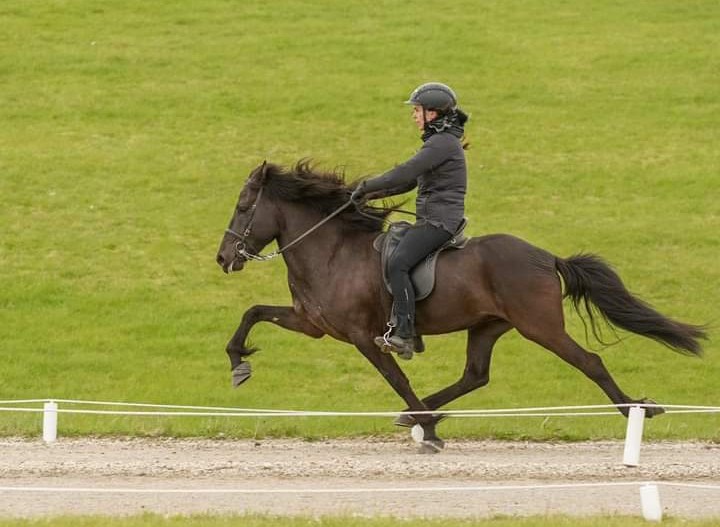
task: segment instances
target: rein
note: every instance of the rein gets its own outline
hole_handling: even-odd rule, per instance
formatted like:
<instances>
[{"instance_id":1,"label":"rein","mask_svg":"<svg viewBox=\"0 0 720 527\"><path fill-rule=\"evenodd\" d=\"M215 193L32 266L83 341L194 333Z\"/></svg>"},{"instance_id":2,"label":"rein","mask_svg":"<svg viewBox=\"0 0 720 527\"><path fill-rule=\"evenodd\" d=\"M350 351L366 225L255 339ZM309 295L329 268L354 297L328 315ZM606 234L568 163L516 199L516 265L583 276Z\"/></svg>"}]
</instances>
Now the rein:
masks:
<instances>
[{"instance_id":1,"label":"rein","mask_svg":"<svg viewBox=\"0 0 720 527\"><path fill-rule=\"evenodd\" d=\"M329 215L302 234L297 238L286 245L266 255L255 254L247 252L245 240L250 234L257 204L262 194L262 186L252 207L248 223L242 235L229 228L224 231L238 238L238 240L235 245L235 251L237 256L241 256L247 260L260 261L268 261L275 258L299 243L308 236L335 217L352 204L352 200L349 200Z\"/></svg>"},{"instance_id":2,"label":"rein","mask_svg":"<svg viewBox=\"0 0 720 527\"><path fill-rule=\"evenodd\" d=\"M251 208L250 215L245 228L241 234L229 228L224 231L232 235L237 238L235 245L235 250L236 256L244 258L245 260L262 261L267 261L272 260L299 243L316 230L334 218L351 205L353 201L349 200L342 205L325 218L306 231L297 238L286 245L266 255L254 254L247 251L246 239L250 235L255 215L256 209L262 195L264 187L260 187L258 194ZM362 215L374 219L378 218L365 213L356 205L357 211ZM394 212L417 216L415 213L403 210L395 210ZM369 208L379 210L380 208L365 205ZM388 220L383 219L383 222L391 224Z\"/></svg>"},{"instance_id":3,"label":"rein","mask_svg":"<svg viewBox=\"0 0 720 527\"><path fill-rule=\"evenodd\" d=\"M392 212L409 215L410 216L417 217L417 214L413 212L400 209L392 209ZM357 212L362 215L369 218L378 219L364 212L358 207ZM366 204L365 207L369 209L378 210L385 210L380 207L376 207ZM385 219L381 220L386 224L391 225L394 223Z\"/></svg>"}]
</instances>

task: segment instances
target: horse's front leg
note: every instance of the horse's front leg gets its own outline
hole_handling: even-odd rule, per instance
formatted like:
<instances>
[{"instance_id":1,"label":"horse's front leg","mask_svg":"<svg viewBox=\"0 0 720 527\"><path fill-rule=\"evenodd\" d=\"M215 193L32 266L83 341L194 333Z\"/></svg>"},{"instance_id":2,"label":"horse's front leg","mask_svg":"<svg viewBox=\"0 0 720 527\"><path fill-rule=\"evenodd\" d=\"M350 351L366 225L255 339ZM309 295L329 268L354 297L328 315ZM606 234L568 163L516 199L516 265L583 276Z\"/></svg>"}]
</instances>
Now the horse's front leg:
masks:
<instances>
[{"instance_id":1,"label":"horse's front leg","mask_svg":"<svg viewBox=\"0 0 720 527\"><path fill-rule=\"evenodd\" d=\"M237 387L251 377L250 363L243 359L255 352L258 348L248 348L246 344L248 334L254 325L259 322L270 322L289 330L300 332L315 338L323 337L324 332L311 323L292 307L271 306L263 305L255 305L246 311L238 328L226 347L226 351L230 359L232 372L233 387Z\"/></svg>"},{"instance_id":2,"label":"horse's front leg","mask_svg":"<svg viewBox=\"0 0 720 527\"><path fill-rule=\"evenodd\" d=\"M381 353L370 337L364 337L358 340L354 340L354 344L382 375L399 396L406 402L410 411L428 411L427 407L414 392L407 377L395 360L390 354ZM420 453L437 453L444 447L444 443L436 434L435 427L436 421L431 414L416 414L411 417L424 428L424 436Z\"/></svg>"}]
</instances>

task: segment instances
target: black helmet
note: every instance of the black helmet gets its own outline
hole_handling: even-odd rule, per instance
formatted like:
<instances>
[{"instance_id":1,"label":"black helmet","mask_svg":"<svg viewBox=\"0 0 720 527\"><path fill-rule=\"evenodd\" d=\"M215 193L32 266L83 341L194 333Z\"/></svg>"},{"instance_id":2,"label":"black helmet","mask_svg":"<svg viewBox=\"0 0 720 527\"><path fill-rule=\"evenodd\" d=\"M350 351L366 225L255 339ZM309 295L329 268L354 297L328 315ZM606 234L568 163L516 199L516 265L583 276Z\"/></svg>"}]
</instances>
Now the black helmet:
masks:
<instances>
[{"instance_id":1,"label":"black helmet","mask_svg":"<svg viewBox=\"0 0 720 527\"><path fill-rule=\"evenodd\" d=\"M458 102L455 92L448 86L441 83L432 82L423 84L415 89L405 104L419 105L428 110L434 110L443 113L456 109Z\"/></svg>"}]
</instances>

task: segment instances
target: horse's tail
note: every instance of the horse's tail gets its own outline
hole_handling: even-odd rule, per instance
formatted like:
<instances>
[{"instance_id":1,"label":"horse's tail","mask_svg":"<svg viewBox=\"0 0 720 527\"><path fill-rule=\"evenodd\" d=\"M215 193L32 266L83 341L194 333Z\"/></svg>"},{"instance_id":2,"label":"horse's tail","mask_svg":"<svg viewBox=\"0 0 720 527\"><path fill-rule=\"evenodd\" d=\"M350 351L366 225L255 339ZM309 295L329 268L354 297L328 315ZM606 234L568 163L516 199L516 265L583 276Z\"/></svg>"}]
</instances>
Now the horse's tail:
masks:
<instances>
[{"instance_id":1,"label":"horse's tail","mask_svg":"<svg viewBox=\"0 0 720 527\"><path fill-rule=\"evenodd\" d=\"M590 254L578 254L565 259L556 258L555 266L565 283L564 297L569 297L579 315L582 302L588 315L595 336L598 337L598 329L592 307L594 305L606 321L618 327L643 336L651 338L677 351L701 356L702 352L698 339L707 339L705 327L688 324L673 320L661 314L628 291L615 271L598 256Z\"/></svg>"}]
</instances>

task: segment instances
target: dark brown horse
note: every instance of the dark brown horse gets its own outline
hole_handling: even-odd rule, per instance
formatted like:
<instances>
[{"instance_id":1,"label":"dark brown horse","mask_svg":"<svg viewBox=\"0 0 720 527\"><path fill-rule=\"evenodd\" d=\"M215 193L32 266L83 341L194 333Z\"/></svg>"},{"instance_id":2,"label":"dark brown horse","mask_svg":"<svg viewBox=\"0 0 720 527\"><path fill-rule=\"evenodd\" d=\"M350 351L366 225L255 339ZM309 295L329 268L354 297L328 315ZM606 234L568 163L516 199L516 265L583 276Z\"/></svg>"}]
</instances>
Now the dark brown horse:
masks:
<instances>
[{"instance_id":1,"label":"dark brown horse","mask_svg":"<svg viewBox=\"0 0 720 527\"><path fill-rule=\"evenodd\" d=\"M438 260L436 288L429 297L417 304L417 331L423 335L440 334L463 330L468 332L466 368L457 382L420 400L393 356L379 352L372 339L385 331L392 300L382 284L379 256L371 246L393 207L356 209L347 205L350 189L338 174L316 174L308 164L302 162L290 170L264 163L252 172L241 193L216 259L225 272L241 271L247 259L256 259L262 249L276 239L286 264L293 305L288 307L255 305L245 312L240 325L227 346L236 386L249 377L251 371L245 358L256 350L246 347L247 335L254 324L265 321L317 338L326 334L357 347L407 404L407 411L432 411L467 393L488 383L493 344L513 327L526 337L551 351L593 380L617 406L652 401L632 399L621 390L596 354L586 351L565 332L562 299L569 296L576 309L585 306L593 331L597 330L592 305L612 325L656 340L675 350L697 355L702 352L698 340L706 337L703 328L669 319L632 295L624 286L617 274L597 256L586 254L563 259L513 236L500 234L472 238L464 250L443 252ZM400 417L395 423L406 426L422 424L426 447L439 449L443 446L434 429L442 415L426 413ZM647 417L664 411L660 408L647 408ZM626 405L618 408L625 415L629 414ZM319 228L301 237L324 220Z\"/></svg>"}]
</instances>

